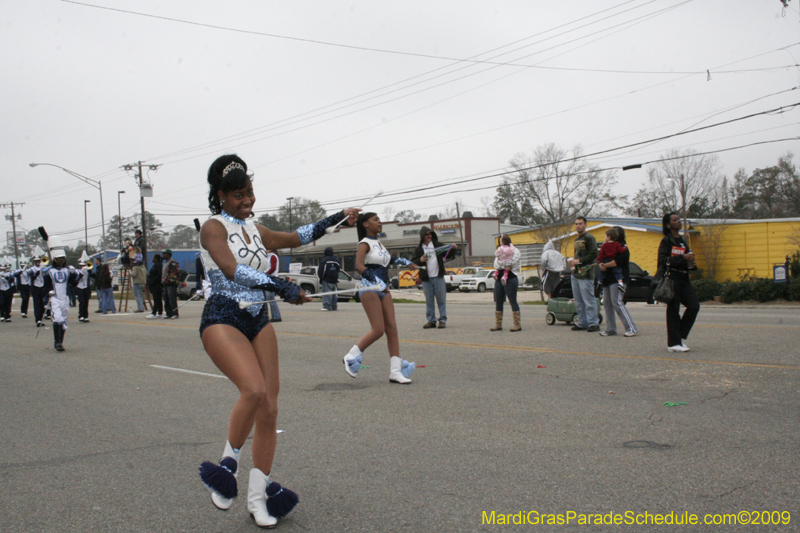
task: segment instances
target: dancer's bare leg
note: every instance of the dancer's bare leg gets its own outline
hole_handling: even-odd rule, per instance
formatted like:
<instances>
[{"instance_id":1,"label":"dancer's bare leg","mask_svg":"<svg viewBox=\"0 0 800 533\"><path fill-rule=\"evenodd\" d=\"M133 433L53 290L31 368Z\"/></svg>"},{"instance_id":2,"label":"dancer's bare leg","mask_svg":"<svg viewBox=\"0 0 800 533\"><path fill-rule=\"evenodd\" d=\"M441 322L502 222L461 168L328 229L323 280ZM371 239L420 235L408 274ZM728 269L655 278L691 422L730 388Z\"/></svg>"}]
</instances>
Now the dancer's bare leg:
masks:
<instances>
[{"instance_id":1,"label":"dancer's bare leg","mask_svg":"<svg viewBox=\"0 0 800 533\"><path fill-rule=\"evenodd\" d=\"M398 331L396 323L395 309L393 303L392 295L389 294L381 300L384 329L387 339L388 350L390 358L391 356L400 356Z\"/></svg>"},{"instance_id":2,"label":"dancer's bare leg","mask_svg":"<svg viewBox=\"0 0 800 533\"><path fill-rule=\"evenodd\" d=\"M357 344L359 350L363 352L372 344L378 340L385 333L384 316L382 301L376 292L365 292L361 297L361 302L369 320L371 329L361 338ZM384 300L391 297L387 295Z\"/></svg>"},{"instance_id":3,"label":"dancer's bare leg","mask_svg":"<svg viewBox=\"0 0 800 533\"><path fill-rule=\"evenodd\" d=\"M277 414L277 398L279 387L277 343L272 325L267 325L251 343L240 331L229 325L216 324L205 329L202 336L204 347L214 363L239 389L240 396L231 413L229 421L228 440L234 448L242 448L255 423L257 427L258 440L254 435L253 454L254 466L265 472L270 472L275 446L275 422ZM267 435L269 425L273 426L271 435Z\"/></svg>"}]
</instances>

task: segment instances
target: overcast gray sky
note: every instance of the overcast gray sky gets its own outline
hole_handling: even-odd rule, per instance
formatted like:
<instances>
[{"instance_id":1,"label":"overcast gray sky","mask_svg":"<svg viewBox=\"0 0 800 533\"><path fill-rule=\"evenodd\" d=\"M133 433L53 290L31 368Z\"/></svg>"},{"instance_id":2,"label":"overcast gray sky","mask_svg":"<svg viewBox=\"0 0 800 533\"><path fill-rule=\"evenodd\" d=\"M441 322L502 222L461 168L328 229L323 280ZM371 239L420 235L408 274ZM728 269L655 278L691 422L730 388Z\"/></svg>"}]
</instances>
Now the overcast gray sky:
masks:
<instances>
[{"instance_id":1,"label":"overcast gray sky","mask_svg":"<svg viewBox=\"0 0 800 533\"><path fill-rule=\"evenodd\" d=\"M146 205L169 229L207 216L206 170L216 156L236 151L255 173L256 213L273 210L297 195L318 200L329 210L351 205L379 190L392 194L501 172L514 155L551 141L567 149L579 143L589 154L800 103L800 17L797 0L784 7L780 0L433 0L378 1L238 0L88 0L84 3L55 0L0 2L3 99L1 203L21 202L22 225L27 231L42 225L74 247L84 234L84 200L88 200L89 242L100 237L99 192L54 167L29 167L30 162L51 163L102 182L106 222L116 215L119 189L123 217L138 212L138 191L132 174L120 167L141 160L161 167L146 174L155 192ZM788 106L783 112L759 116L638 147L591 157L602 169L649 161L672 148L711 151L799 136L800 111ZM482 212L481 198L493 198L498 177L385 197L372 208L380 213L388 206L429 214L459 202L462 208ZM796 140L769 143L719 153L723 173L730 177L742 166L749 171L775 164L779 156L799 148ZM618 193L632 195L647 177L645 169L619 173ZM3 232L12 230L10 222L2 219Z\"/></svg>"}]
</instances>

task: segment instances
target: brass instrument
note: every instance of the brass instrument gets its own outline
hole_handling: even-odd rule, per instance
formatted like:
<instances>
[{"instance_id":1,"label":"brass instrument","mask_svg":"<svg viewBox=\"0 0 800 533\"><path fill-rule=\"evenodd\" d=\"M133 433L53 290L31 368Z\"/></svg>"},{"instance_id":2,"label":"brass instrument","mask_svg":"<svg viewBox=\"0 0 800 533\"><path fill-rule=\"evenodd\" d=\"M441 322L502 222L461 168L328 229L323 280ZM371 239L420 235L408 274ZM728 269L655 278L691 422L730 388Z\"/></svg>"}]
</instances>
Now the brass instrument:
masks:
<instances>
[{"instance_id":1,"label":"brass instrument","mask_svg":"<svg viewBox=\"0 0 800 533\"><path fill-rule=\"evenodd\" d=\"M50 259L48 255L42 255L41 258L41 266L44 267L49 266L50 262Z\"/></svg>"}]
</instances>

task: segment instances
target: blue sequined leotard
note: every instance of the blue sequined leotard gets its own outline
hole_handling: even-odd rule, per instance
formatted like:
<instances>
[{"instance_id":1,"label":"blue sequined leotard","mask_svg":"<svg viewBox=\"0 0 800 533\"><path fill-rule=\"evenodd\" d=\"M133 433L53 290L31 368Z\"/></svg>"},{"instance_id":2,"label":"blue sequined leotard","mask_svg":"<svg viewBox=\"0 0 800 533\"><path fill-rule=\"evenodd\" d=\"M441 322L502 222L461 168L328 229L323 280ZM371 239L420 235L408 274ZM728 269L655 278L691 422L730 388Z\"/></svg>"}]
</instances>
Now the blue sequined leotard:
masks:
<instances>
[{"instance_id":1,"label":"blue sequined leotard","mask_svg":"<svg viewBox=\"0 0 800 533\"><path fill-rule=\"evenodd\" d=\"M227 278L204 247L202 255L208 278L211 284L212 295L205 304L200 327L200 335L209 325L226 324L237 328L251 340L269 323L267 308L264 304L256 304L244 309L239 309L238 302L243 301L247 302L264 301L264 290L248 288ZM265 271L269 266L268 253L261 240L259 233L253 221L237 219L223 212L210 218L219 221L227 231L227 243L237 263L246 265L258 270ZM245 239L245 231L251 243Z\"/></svg>"}]
</instances>

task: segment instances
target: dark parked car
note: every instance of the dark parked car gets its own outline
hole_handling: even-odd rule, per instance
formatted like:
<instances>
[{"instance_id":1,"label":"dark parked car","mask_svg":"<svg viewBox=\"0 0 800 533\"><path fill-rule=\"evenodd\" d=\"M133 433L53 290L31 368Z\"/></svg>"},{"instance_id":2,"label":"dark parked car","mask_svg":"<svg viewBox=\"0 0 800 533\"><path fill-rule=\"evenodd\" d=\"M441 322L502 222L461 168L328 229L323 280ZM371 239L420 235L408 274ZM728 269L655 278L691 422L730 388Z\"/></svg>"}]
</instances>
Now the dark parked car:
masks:
<instances>
[{"instance_id":1,"label":"dark parked car","mask_svg":"<svg viewBox=\"0 0 800 533\"><path fill-rule=\"evenodd\" d=\"M642 269L635 263L629 261L629 266L630 282L626 290L624 298L624 302L635 301L643 301L650 304L654 303L653 296L653 278L648 271ZM562 275L561 280L553 293L553 297L572 298L572 294L570 278L571 278L569 271L565 271ZM595 274L595 294L597 298L602 298L602 289Z\"/></svg>"}]
</instances>

